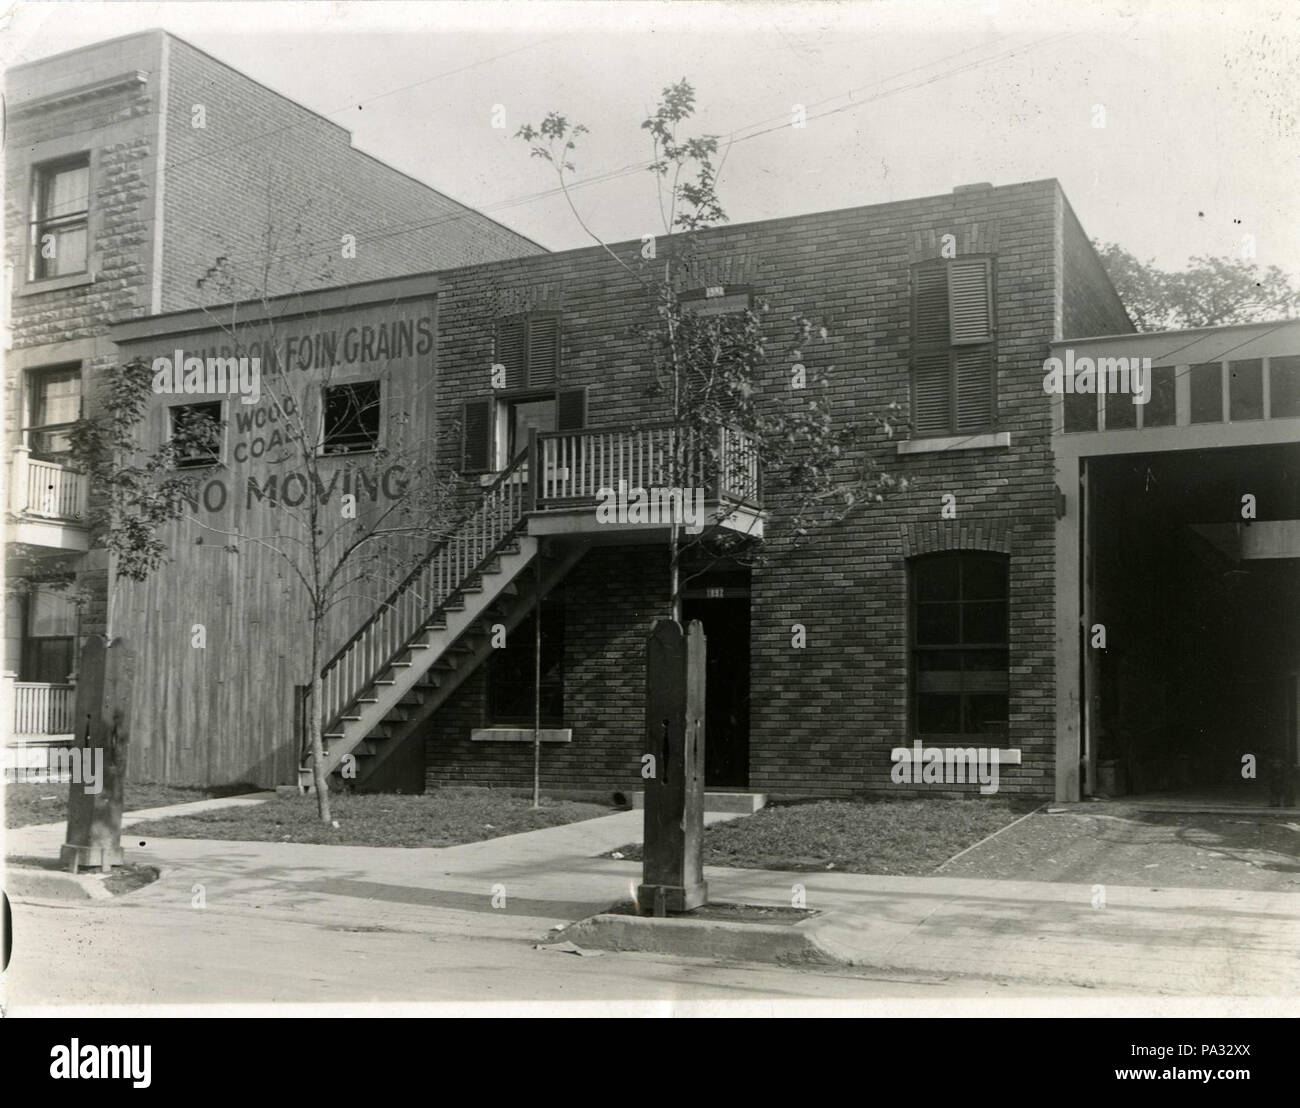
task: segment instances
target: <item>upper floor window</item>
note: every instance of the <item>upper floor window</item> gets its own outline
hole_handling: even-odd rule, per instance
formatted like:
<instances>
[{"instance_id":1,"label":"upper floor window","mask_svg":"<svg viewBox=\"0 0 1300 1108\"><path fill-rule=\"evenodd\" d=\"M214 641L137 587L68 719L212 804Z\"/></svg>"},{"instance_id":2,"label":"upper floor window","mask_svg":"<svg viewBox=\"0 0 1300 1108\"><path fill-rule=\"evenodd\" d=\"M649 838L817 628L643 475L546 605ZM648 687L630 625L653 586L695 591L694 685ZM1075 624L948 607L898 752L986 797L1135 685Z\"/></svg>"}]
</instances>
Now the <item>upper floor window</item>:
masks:
<instances>
[{"instance_id":1,"label":"upper floor window","mask_svg":"<svg viewBox=\"0 0 1300 1108\"><path fill-rule=\"evenodd\" d=\"M496 384L507 389L533 388L556 385L560 371L560 314L555 312L530 312L498 320L495 329L494 354L495 362L505 367L504 384Z\"/></svg>"},{"instance_id":2,"label":"upper floor window","mask_svg":"<svg viewBox=\"0 0 1300 1108\"><path fill-rule=\"evenodd\" d=\"M957 552L922 556L911 562L911 604L913 727L919 736L958 736L1006 734L1008 724L1009 688L1009 603L1008 560L1004 555L979 552Z\"/></svg>"},{"instance_id":3,"label":"upper floor window","mask_svg":"<svg viewBox=\"0 0 1300 1108\"><path fill-rule=\"evenodd\" d=\"M28 377L27 444L34 457L52 459L67 454L70 449L69 433L81 416L81 371L79 365L33 370Z\"/></svg>"},{"instance_id":4,"label":"upper floor window","mask_svg":"<svg viewBox=\"0 0 1300 1108\"><path fill-rule=\"evenodd\" d=\"M995 423L996 399L992 258L975 257L962 259L928 261L912 268L912 432L918 437L946 436L988 430Z\"/></svg>"},{"instance_id":5,"label":"upper floor window","mask_svg":"<svg viewBox=\"0 0 1300 1108\"><path fill-rule=\"evenodd\" d=\"M222 401L213 401L194 404L173 406L169 409L171 438L177 441L176 468L194 468L212 465L220 462L221 444Z\"/></svg>"},{"instance_id":6,"label":"upper floor window","mask_svg":"<svg viewBox=\"0 0 1300 1108\"><path fill-rule=\"evenodd\" d=\"M32 259L31 280L39 280L82 273L87 270L89 238L88 229L90 172L88 154L39 166L35 172L32 219Z\"/></svg>"},{"instance_id":7,"label":"upper floor window","mask_svg":"<svg viewBox=\"0 0 1300 1108\"><path fill-rule=\"evenodd\" d=\"M380 384L377 380L325 387L324 394L323 454L354 453L375 450L379 446L381 394Z\"/></svg>"}]
</instances>

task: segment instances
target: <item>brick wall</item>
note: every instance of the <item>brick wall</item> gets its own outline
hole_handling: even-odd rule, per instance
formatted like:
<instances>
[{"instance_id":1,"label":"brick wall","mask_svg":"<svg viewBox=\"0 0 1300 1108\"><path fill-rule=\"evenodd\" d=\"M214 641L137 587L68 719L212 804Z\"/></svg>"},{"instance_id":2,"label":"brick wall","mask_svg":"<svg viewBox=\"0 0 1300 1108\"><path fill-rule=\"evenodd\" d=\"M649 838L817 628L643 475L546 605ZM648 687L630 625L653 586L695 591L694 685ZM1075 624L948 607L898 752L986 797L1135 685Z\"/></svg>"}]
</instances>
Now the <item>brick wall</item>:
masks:
<instances>
[{"instance_id":1,"label":"brick wall","mask_svg":"<svg viewBox=\"0 0 1300 1108\"><path fill-rule=\"evenodd\" d=\"M1069 204L1065 201L1062 226L1063 248L1063 321L1062 338L1068 338L1127 333L1135 329L1096 252Z\"/></svg>"},{"instance_id":2,"label":"brick wall","mask_svg":"<svg viewBox=\"0 0 1300 1108\"><path fill-rule=\"evenodd\" d=\"M1061 310L1057 247L1062 201L1056 182L1046 181L715 230L706 237L706 252L721 269L733 261L771 303L773 350L782 346L781 321L802 310L826 321L832 337L822 348L803 352L806 364L833 365L831 392L838 418L860 418L892 401L908 404L909 266L938 253L945 234L955 235L959 251L996 253L1000 429L1012 434L1009 449L956 450L899 457L882 442L880 462L910 480L913 489L819 534L814 547L797 553L779 536L766 541L768 564L753 573L751 608L751 787L773 792L834 794L899 790L890 781L889 750L908 740L907 554L956 548L999 549L1011 557L1011 693L1009 746L1023 750L1023 767L1002 767L1002 791L1045 797L1053 790L1054 682L1053 552L1054 492L1048 402L1041 389L1041 364ZM635 281L599 250L585 250L447 273L440 312L440 412L444 426L458 418L462 401L487 395L493 313L537 305L564 308L564 385L589 387L588 425L615 424L662 414L645 390L650 378L644 349L627 329L647 319L648 303ZM591 646L568 625L573 662L565 692L619 705L640 680L639 642L648 627L638 575L622 572L593 595L601 625L636 627L617 642L625 665L588 671L600 686L587 690L577 676ZM465 686L428 735L429 779L521 783L527 759L467 742L469 726L483 723L481 681ZM628 727L635 747L637 721L629 713L576 738L563 754L544 750L549 765L581 765L581 782L636 788L636 767L616 733ZM788 387L788 365L774 361L761 372L761 387L775 398ZM571 578L570 613L580 610L591 554ZM941 496L957 497L958 520L940 528ZM456 463L457 436L447 434L440 445L449 464ZM613 248L633 265L639 254L638 242ZM786 505L768 500L777 536ZM795 623L806 628L807 646L790 646ZM550 785L577 784L564 769Z\"/></svg>"},{"instance_id":3,"label":"brick wall","mask_svg":"<svg viewBox=\"0 0 1300 1108\"><path fill-rule=\"evenodd\" d=\"M197 291L195 283L222 256L236 276L236 297L260 294L263 258L272 257L269 295L392 277L542 252L542 247L355 149L346 129L253 81L182 40L170 38L166 173L166 249L162 311L168 311L229 298ZM343 235L356 237L356 258L343 258ZM203 109L205 127L194 127L196 105Z\"/></svg>"}]
</instances>

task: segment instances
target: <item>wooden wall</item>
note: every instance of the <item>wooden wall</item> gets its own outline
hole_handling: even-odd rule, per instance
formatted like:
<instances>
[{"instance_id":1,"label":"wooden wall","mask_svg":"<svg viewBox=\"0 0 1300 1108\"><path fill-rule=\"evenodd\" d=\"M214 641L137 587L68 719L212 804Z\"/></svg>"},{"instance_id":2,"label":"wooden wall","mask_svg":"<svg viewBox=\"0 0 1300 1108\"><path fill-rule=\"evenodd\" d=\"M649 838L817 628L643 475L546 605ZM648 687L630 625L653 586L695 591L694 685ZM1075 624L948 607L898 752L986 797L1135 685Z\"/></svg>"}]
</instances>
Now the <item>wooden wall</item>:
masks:
<instances>
[{"instance_id":1,"label":"wooden wall","mask_svg":"<svg viewBox=\"0 0 1300 1108\"><path fill-rule=\"evenodd\" d=\"M320 526L340 545L389 507L405 482L425 481L434 446L436 300L428 295L324 309L219 327L215 313L200 322L194 313L139 322L118 342L122 359L201 355L244 351L261 356L261 399L248 405L237 395L223 398L224 426L221 464L195 471L195 495L182 520L165 528L169 560L143 584L117 579L110 614L112 633L124 636L137 653L130 774L134 780L196 785L247 782L267 786L296 780L295 688L309 680L309 632L305 593L284 553L309 571L310 482L280 412L318 429L324 386L378 379L382 392L380 450L321 460ZM337 649L396 582L374 573L331 613L326 655ZM211 395L154 395L146 423L149 444L162 442L172 404L213 400ZM356 521L344 519L347 494L355 496ZM426 535L406 544L427 548Z\"/></svg>"}]
</instances>

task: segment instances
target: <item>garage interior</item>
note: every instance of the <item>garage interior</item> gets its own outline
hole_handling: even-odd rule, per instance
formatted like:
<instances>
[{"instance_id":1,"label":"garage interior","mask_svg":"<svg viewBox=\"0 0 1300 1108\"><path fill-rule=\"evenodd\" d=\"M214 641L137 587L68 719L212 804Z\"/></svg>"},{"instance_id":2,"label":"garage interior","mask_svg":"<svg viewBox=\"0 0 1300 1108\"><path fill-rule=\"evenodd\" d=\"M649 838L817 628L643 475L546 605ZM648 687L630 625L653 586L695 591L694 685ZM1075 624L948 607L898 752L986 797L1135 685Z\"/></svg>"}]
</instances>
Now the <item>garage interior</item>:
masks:
<instances>
[{"instance_id":1,"label":"garage interior","mask_svg":"<svg viewBox=\"0 0 1300 1108\"><path fill-rule=\"evenodd\" d=\"M1294 806L1296 799L1300 697L1300 445L1273 445L1089 458L1085 467L1087 498L1083 574L1083 674L1089 738L1085 792L1093 795L1172 796L1249 804ZM1243 496L1254 496L1254 520L1243 519ZM1245 755L1254 755L1255 778L1242 777ZM1104 629L1104 646L1093 645L1099 623Z\"/></svg>"}]
</instances>

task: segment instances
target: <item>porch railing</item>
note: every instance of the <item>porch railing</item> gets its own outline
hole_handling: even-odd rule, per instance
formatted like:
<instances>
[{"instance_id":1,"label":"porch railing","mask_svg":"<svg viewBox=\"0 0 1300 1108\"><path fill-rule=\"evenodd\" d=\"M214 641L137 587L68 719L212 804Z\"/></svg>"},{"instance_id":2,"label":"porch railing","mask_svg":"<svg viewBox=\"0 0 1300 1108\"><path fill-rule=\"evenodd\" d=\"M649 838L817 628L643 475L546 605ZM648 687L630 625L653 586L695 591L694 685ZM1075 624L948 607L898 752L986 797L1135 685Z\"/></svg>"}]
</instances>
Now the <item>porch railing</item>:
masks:
<instances>
[{"instance_id":1,"label":"porch railing","mask_svg":"<svg viewBox=\"0 0 1300 1108\"><path fill-rule=\"evenodd\" d=\"M602 489L618 490L621 481L631 490L669 487L704 488L711 498L726 499L758 507L761 496L758 446L750 434L725 426L708 436L683 431L680 466L673 466L673 427L669 424L648 424L631 427L595 428L572 432L548 432L535 435L542 477L538 493L538 509L598 500Z\"/></svg>"},{"instance_id":2,"label":"porch railing","mask_svg":"<svg viewBox=\"0 0 1300 1108\"><path fill-rule=\"evenodd\" d=\"M322 703L319 707L323 725L328 727L403 649L437 611L518 527L527 509L528 488L514 479L524 460L522 456L482 493L475 509L443 540L437 543L322 669Z\"/></svg>"},{"instance_id":3,"label":"porch railing","mask_svg":"<svg viewBox=\"0 0 1300 1108\"><path fill-rule=\"evenodd\" d=\"M13 463L10 510L16 513L63 521L83 522L87 512L87 481L84 475L56 462L32 458L27 448L21 446L15 449Z\"/></svg>"},{"instance_id":4,"label":"porch railing","mask_svg":"<svg viewBox=\"0 0 1300 1108\"><path fill-rule=\"evenodd\" d=\"M15 682L14 687L14 718L13 734L20 735L72 734L75 699L75 686L24 682Z\"/></svg>"}]
</instances>

